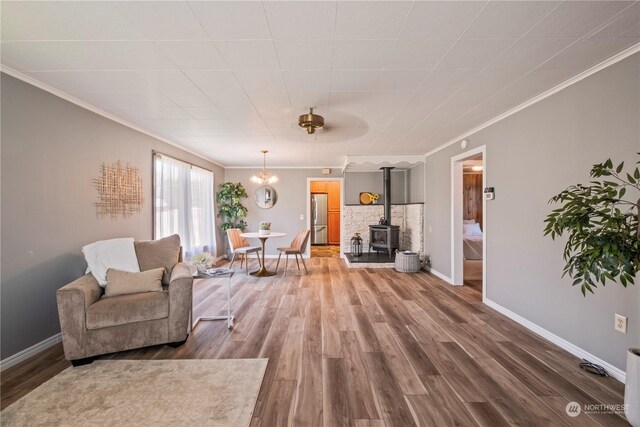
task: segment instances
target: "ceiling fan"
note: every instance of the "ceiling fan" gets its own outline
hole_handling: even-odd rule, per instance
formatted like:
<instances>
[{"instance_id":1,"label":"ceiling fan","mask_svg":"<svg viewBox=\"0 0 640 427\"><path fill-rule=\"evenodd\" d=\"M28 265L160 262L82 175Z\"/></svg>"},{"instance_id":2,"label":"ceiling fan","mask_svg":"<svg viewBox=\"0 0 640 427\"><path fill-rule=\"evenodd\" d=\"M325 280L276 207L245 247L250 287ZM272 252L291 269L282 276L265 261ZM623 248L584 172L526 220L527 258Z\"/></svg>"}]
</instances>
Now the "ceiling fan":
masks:
<instances>
[{"instance_id":1,"label":"ceiling fan","mask_svg":"<svg viewBox=\"0 0 640 427\"><path fill-rule=\"evenodd\" d=\"M305 128L308 134L314 134L317 129L321 129L325 127L324 122L324 118L321 116L313 113L313 107L310 107L308 114L301 115L299 116L298 125L303 128Z\"/></svg>"}]
</instances>

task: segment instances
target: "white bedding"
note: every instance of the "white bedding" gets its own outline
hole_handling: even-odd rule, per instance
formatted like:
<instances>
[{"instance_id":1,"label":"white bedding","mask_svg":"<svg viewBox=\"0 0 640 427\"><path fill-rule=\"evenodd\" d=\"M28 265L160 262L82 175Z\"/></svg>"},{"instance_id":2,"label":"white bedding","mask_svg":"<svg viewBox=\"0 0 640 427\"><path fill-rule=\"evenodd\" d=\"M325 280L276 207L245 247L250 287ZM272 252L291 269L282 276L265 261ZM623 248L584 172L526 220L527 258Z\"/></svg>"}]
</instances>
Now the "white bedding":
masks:
<instances>
[{"instance_id":1,"label":"white bedding","mask_svg":"<svg viewBox=\"0 0 640 427\"><path fill-rule=\"evenodd\" d=\"M483 235L463 235L463 251L465 260L482 260Z\"/></svg>"}]
</instances>

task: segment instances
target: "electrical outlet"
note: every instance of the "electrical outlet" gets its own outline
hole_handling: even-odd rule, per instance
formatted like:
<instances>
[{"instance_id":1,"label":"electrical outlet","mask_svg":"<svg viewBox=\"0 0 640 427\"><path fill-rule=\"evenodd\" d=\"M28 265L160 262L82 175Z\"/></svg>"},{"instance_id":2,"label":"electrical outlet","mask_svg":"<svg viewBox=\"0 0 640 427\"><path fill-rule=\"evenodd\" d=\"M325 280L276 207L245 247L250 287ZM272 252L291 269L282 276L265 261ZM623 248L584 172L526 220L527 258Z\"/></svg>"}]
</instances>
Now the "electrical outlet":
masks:
<instances>
[{"instance_id":1,"label":"electrical outlet","mask_svg":"<svg viewBox=\"0 0 640 427\"><path fill-rule=\"evenodd\" d=\"M619 332L626 334L627 328L627 317L620 315L616 313L614 318L615 320L614 329Z\"/></svg>"},{"instance_id":2,"label":"electrical outlet","mask_svg":"<svg viewBox=\"0 0 640 427\"><path fill-rule=\"evenodd\" d=\"M432 233L432 228L430 225L428 228L429 233Z\"/></svg>"},{"instance_id":3,"label":"electrical outlet","mask_svg":"<svg viewBox=\"0 0 640 427\"><path fill-rule=\"evenodd\" d=\"M304 220L304 216L302 213L300 216L300 220Z\"/></svg>"}]
</instances>

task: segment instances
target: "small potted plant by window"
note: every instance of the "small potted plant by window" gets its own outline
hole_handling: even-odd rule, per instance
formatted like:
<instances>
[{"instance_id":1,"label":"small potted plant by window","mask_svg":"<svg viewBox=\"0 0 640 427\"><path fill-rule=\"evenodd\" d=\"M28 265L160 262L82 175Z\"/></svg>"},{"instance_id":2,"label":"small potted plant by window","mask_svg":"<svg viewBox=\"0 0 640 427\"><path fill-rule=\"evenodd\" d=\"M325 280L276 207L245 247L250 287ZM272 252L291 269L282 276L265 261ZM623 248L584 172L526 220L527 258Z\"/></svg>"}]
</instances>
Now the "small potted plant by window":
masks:
<instances>
[{"instance_id":1,"label":"small potted plant by window","mask_svg":"<svg viewBox=\"0 0 640 427\"><path fill-rule=\"evenodd\" d=\"M260 222L259 227L259 234L262 235L269 235L271 230L271 223L269 222Z\"/></svg>"}]
</instances>

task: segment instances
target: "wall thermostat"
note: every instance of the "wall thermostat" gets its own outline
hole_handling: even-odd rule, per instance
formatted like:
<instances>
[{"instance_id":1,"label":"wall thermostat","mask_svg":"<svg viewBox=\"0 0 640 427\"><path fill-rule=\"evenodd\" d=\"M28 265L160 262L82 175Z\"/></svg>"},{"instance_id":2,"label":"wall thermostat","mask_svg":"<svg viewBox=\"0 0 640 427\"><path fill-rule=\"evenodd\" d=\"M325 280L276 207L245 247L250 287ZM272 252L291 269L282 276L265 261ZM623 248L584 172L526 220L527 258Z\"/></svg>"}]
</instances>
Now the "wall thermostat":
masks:
<instances>
[{"instance_id":1,"label":"wall thermostat","mask_svg":"<svg viewBox=\"0 0 640 427\"><path fill-rule=\"evenodd\" d=\"M494 187L486 187L484 190L484 196L485 200L492 200L495 198Z\"/></svg>"}]
</instances>

